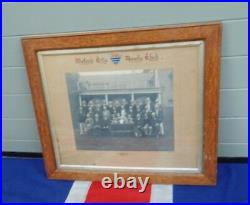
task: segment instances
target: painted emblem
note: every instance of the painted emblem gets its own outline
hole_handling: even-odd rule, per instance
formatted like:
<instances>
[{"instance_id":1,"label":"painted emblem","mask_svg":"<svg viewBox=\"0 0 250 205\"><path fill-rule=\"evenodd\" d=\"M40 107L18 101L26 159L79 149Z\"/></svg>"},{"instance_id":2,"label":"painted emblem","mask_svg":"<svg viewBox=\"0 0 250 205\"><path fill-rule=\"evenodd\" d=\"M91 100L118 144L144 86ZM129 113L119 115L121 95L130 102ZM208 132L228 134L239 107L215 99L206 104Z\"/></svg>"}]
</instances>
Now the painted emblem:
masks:
<instances>
[{"instance_id":1,"label":"painted emblem","mask_svg":"<svg viewBox=\"0 0 250 205\"><path fill-rule=\"evenodd\" d=\"M111 60L116 66L120 61L121 59L121 56L117 53L112 53Z\"/></svg>"}]
</instances>

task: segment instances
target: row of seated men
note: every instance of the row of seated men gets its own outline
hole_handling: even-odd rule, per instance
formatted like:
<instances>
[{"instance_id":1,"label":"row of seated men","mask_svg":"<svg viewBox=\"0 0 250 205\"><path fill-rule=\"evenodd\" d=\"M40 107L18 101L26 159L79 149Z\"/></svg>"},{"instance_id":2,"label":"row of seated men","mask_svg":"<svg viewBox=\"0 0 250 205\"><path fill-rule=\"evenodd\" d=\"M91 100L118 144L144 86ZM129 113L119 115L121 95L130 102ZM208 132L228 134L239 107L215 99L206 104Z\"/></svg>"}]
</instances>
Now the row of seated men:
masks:
<instances>
[{"instance_id":1,"label":"row of seated men","mask_svg":"<svg viewBox=\"0 0 250 205\"><path fill-rule=\"evenodd\" d=\"M137 137L142 136L154 136L158 137L164 134L163 121L163 112L162 108L158 99L152 101L149 97L144 100L138 100L129 102L125 99L109 101L108 103L98 100L94 101L92 100L88 101L82 100L81 102L79 115L80 131L81 136L85 134L92 135L109 135L114 130L124 132L128 129L132 130L133 134Z\"/></svg>"}]
</instances>

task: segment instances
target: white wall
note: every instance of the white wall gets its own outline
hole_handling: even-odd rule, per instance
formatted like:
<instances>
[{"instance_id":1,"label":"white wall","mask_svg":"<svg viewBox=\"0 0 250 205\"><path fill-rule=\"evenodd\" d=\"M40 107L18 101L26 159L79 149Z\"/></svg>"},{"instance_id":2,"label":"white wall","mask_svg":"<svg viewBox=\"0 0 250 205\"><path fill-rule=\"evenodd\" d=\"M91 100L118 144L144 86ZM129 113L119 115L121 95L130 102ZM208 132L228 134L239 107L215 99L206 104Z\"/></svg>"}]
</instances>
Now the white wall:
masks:
<instances>
[{"instance_id":1,"label":"white wall","mask_svg":"<svg viewBox=\"0 0 250 205\"><path fill-rule=\"evenodd\" d=\"M70 32L82 32L92 30L135 27L197 22L218 20L223 22L222 68L221 73L220 106L219 151L219 156L247 156L248 130L247 120L248 116L248 9L247 3L3 3L3 39L2 55L3 61L2 67L3 90L3 151L41 152L41 149L31 99L20 41L23 36L37 34L49 34L61 32L65 33Z\"/></svg>"}]
</instances>

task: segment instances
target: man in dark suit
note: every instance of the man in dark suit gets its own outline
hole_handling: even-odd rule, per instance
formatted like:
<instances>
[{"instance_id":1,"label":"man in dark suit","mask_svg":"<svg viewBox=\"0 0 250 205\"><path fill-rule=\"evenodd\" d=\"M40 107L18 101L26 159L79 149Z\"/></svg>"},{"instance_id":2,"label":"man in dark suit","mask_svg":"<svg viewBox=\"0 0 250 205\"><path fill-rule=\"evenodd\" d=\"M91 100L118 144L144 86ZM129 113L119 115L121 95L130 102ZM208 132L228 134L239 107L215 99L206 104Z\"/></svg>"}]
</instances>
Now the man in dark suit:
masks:
<instances>
[{"instance_id":1,"label":"man in dark suit","mask_svg":"<svg viewBox=\"0 0 250 205\"><path fill-rule=\"evenodd\" d=\"M119 100L115 100L114 106L116 111L116 113L121 113L121 106Z\"/></svg>"},{"instance_id":2,"label":"man in dark suit","mask_svg":"<svg viewBox=\"0 0 250 205\"><path fill-rule=\"evenodd\" d=\"M134 120L136 117L137 112L136 112L135 108L134 110L132 105L129 106L128 114L131 115L132 119Z\"/></svg>"},{"instance_id":3,"label":"man in dark suit","mask_svg":"<svg viewBox=\"0 0 250 205\"><path fill-rule=\"evenodd\" d=\"M103 112L102 109L103 109L101 104L98 100L95 105L94 114L98 114L99 120L101 120L103 116Z\"/></svg>"},{"instance_id":4,"label":"man in dark suit","mask_svg":"<svg viewBox=\"0 0 250 205\"><path fill-rule=\"evenodd\" d=\"M154 107L153 103L152 103L150 98L148 96L145 100L144 108L146 112L153 112L154 111Z\"/></svg>"},{"instance_id":5,"label":"man in dark suit","mask_svg":"<svg viewBox=\"0 0 250 205\"><path fill-rule=\"evenodd\" d=\"M88 107L86 101L84 100L83 99L82 104L80 109L81 111L84 122L86 119L88 111Z\"/></svg>"},{"instance_id":6,"label":"man in dark suit","mask_svg":"<svg viewBox=\"0 0 250 205\"><path fill-rule=\"evenodd\" d=\"M111 114L114 114L114 108L113 110L114 106L112 101L109 101L107 107L107 108Z\"/></svg>"},{"instance_id":7,"label":"man in dark suit","mask_svg":"<svg viewBox=\"0 0 250 205\"><path fill-rule=\"evenodd\" d=\"M92 113L88 113L86 117L86 119L84 123L84 133L89 133L91 131L93 124L93 122Z\"/></svg>"},{"instance_id":8,"label":"man in dark suit","mask_svg":"<svg viewBox=\"0 0 250 205\"><path fill-rule=\"evenodd\" d=\"M157 128L159 132L158 135L162 135L160 136L164 135L163 119L163 110L160 104L158 103L156 103L155 106L155 112L156 124L158 128Z\"/></svg>"},{"instance_id":9,"label":"man in dark suit","mask_svg":"<svg viewBox=\"0 0 250 205\"><path fill-rule=\"evenodd\" d=\"M136 116L135 122L133 123L135 123L135 127L134 134L136 137L140 137L143 136L144 131L143 133L144 122L142 118L140 113L139 112Z\"/></svg>"},{"instance_id":10,"label":"man in dark suit","mask_svg":"<svg viewBox=\"0 0 250 205\"><path fill-rule=\"evenodd\" d=\"M128 113L129 107L129 105L126 99L124 98L123 97L121 104L121 106L125 109L126 113Z\"/></svg>"},{"instance_id":11,"label":"man in dark suit","mask_svg":"<svg viewBox=\"0 0 250 205\"><path fill-rule=\"evenodd\" d=\"M157 137L158 138L160 134L160 122L158 117L157 119L155 112L152 112L152 116L150 124L151 124L152 130L151 136Z\"/></svg>"},{"instance_id":12,"label":"man in dark suit","mask_svg":"<svg viewBox=\"0 0 250 205\"><path fill-rule=\"evenodd\" d=\"M100 136L101 132L101 122L100 117L98 113L95 113L93 123L93 135L96 136Z\"/></svg>"},{"instance_id":13,"label":"man in dark suit","mask_svg":"<svg viewBox=\"0 0 250 205\"><path fill-rule=\"evenodd\" d=\"M142 104L139 100L137 100L134 107L134 112L137 113L141 113L143 109L144 106Z\"/></svg>"},{"instance_id":14,"label":"man in dark suit","mask_svg":"<svg viewBox=\"0 0 250 205\"><path fill-rule=\"evenodd\" d=\"M155 117L153 117L154 112L149 111L145 113L146 115L146 129L147 129L146 131L148 136L152 136L153 135L153 131L155 127Z\"/></svg>"},{"instance_id":15,"label":"man in dark suit","mask_svg":"<svg viewBox=\"0 0 250 205\"><path fill-rule=\"evenodd\" d=\"M83 135L84 133L84 126L85 116L83 112L83 107L81 106L80 105L78 117L80 131L80 135Z\"/></svg>"},{"instance_id":16,"label":"man in dark suit","mask_svg":"<svg viewBox=\"0 0 250 205\"><path fill-rule=\"evenodd\" d=\"M104 112L103 117L101 121L102 133L103 136L109 136L110 134L110 129L111 123L110 114L105 113Z\"/></svg>"}]
</instances>

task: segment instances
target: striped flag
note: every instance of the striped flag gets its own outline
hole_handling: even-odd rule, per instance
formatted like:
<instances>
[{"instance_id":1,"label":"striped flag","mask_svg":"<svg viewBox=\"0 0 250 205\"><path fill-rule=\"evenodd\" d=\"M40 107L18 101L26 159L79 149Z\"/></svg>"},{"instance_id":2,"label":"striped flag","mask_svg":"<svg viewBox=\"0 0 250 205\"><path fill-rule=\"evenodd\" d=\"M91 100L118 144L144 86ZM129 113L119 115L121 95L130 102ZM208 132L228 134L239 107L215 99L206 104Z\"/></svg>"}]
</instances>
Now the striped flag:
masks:
<instances>
[{"instance_id":1,"label":"striped flag","mask_svg":"<svg viewBox=\"0 0 250 205\"><path fill-rule=\"evenodd\" d=\"M139 192L139 188L135 189L131 189L127 188L119 189L112 188L108 189L103 188L101 182L77 181L75 181L72 186L66 199L65 203L80 203L87 202L91 203L98 202L127 202L150 203L148 202L155 203L173 203L173 185L154 185L148 184L146 190L142 193Z\"/></svg>"},{"instance_id":2,"label":"striped flag","mask_svg":"<svg viewBox=\"0 0 250 205\"><path fill-rule=\"evenodd\" d=\"M112 189L103 189L100 182L77 181L65 180L49 180L45 174L43 160L39 158L34 159L18 158L8 158L2 158L2 167L3 171L2 184L2 201L5 203L43 203L82 202L157 202L190 203L205 203L248 202L248 163L218 163L218 178L216 186L166 185L148 184L148 185L144 193L140 193L138 189Z\"/></svg>"}]
</instances>

